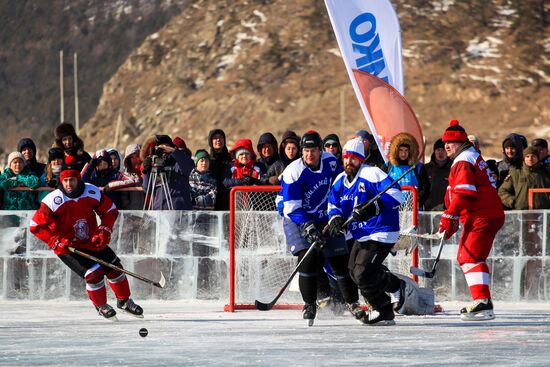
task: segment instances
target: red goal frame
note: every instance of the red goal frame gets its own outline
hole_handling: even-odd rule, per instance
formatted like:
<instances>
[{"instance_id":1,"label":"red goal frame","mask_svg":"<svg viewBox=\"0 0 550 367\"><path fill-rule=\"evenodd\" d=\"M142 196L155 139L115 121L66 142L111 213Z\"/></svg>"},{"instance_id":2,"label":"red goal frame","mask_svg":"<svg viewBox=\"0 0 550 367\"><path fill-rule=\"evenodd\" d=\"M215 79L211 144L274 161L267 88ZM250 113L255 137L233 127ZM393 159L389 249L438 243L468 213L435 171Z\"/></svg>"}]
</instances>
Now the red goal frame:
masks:
<instances>
[{"instance_id":1,"label":"red goal frame","mask_svg":"<svg viewBox=\"0 0 550 367\"><path fill-rule=\"evenodd\" d=\"M251 310L256 309L254 303L245 303L241 304L235 302L236 284L235 243L235 218L236 210L235 197L238 192L277 192L281 190L281 186L236 186L231 189L230 194L229 229L229 298L228 303L224 307L224 311L229 312L235 312L235 310ZM416 228L418 225L418 196L417 189L412 186L400 186L403 191L411 191L413 198L413 208L412 223ZM301 304L277 304L272 308L277 309L300 309L304 306ZM418 267L418 248L415 248L411 255L412 259L412 266ZM413 275L413 279L417 282L417 277Z\"/></svg>"}]
</instances>

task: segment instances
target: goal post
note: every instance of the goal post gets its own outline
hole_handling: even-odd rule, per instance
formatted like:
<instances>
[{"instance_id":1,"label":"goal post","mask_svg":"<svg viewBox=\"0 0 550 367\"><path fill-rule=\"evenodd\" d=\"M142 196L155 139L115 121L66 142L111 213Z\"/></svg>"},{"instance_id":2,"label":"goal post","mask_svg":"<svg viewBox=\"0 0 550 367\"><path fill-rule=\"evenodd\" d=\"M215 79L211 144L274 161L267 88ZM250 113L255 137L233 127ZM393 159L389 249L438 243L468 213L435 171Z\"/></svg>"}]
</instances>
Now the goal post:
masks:
<instances>
[{"instance_id":1,"label":"goal post","mask_svg":"<svg viewBox=\"0 0 550 367\"><path fill-rule=\"evenodd\" d=\"M529 189L528 190L528 208L529 210L533 210L534 202L534 196L537 194L541 194L550 195L550 188L531 188Z\"/></svg>"},{"instance_id":2,"label":"goal post","mask_svg":"<svg viewBox=\"0 0 550 367\"><path fill-rule=\"evenodd\" d=\"M254 300L271 300L278 292L296 265L296 258L288 251L283 230L282 219L276 208L275 201L281 186L238 186L231 189L230 196L229 229L229 299L223 310L228 311L255 309ZM413 246L411 237L401 236L395 247L397 256L389 256L386 263L390 270L409 275L409 266L418 266L418 250L414 249L410 255L407 251ZM417 192L414 187L402 186L406 199L400 208L400 226L402 231L417 226L418 221ZM303 305L300 292L291 284L274 308L279 309L301 309Z\"/></svg>"}]
</instances>

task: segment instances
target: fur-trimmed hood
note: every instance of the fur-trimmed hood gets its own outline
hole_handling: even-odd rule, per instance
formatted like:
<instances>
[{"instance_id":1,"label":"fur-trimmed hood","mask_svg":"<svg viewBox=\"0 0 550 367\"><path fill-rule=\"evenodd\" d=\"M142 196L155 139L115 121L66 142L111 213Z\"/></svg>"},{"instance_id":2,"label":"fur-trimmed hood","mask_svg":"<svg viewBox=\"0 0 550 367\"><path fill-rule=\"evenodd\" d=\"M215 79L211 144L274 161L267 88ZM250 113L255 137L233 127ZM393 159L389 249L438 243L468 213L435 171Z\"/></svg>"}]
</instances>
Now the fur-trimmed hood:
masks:
<instances>
[{"instance_id":1,"label":"fur-trimmed hood","mask_svg":"<svg viewBox=\"0 0 550 367\"><path fill-rule=\"evenodd\" d=\"M410 165L415 164L417 160L419 155L419 147L418 143L415 138L411 134L403 132L396 135L391 139L389 153L389 159L390 163L394 166L400 165L398 153L399 147L403 145L408 145L410 148L410 152L407 164Z\"/></svg>"}]
</instances>

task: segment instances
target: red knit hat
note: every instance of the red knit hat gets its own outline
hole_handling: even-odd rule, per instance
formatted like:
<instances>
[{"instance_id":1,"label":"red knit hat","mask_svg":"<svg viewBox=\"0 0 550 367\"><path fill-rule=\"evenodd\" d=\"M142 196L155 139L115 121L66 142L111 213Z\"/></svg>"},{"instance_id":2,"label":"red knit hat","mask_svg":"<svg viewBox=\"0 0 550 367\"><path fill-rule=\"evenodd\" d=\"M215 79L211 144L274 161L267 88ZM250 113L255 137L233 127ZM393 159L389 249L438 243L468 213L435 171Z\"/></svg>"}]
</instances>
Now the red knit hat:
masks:
<instances>
[{"instance_id":1,"label":"red knit hat","mask_svg":"<svg viewBox=\"0 0 550 367\"><path fill-rule=\"evenodd\" d=\"M65 165L64 165L60 174L60 179L62 182L65 178L69 177L73 177L77 179L78 180L82 180L80 171L76 168L76 161L75 157L71 156L67 156L66 158L65 156Z\"/></svg>"},{"instance_id":2,"label":"red knit hat","mask_svg":"<svg viewBox=\"0 0 550 367\"><path fill-rule=\"evenodd\" d=\"M186 150L187 148L185 141L181 138L179 137L177 137L173 139L173 143L177 148Z\"/></svg>"},{"instance_id":3,"label":"red knit hat","mask_svg":"<svg viewBox=\"0 0 550 367\"><path fill-rule=\"evenodd\" d=\"M459 120L451 120L450 125L445 131L442 137L442 142L453 142L464 143L468 140L468 136L466 132L463 127L459 125Z\"/></svg>"}]
</instances>

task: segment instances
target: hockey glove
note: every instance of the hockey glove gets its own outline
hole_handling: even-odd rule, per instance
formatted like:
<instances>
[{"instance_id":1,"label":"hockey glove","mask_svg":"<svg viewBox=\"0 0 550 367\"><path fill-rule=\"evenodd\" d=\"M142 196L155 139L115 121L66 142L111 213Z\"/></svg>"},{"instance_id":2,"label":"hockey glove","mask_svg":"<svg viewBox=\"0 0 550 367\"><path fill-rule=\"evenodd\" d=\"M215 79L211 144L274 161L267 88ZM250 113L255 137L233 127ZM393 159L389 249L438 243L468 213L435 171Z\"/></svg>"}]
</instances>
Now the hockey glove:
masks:
<instances>
[{"instance_id":1,"label":"hockey glove","mask_svg":"<svg viewBox=\"0 0 550 367\"><path fill-rule=\"evenodd\" d=\"M105 226L99 226L97 231L95 235L92 237L91 242L96 245L96 249L98 250L102 250L110 243L111 235L111 229Z\"/></svg>"},{"instance_id":2,"label":"hockey glove","mask_svg":"<svg viewBox=\"0 0 550 367\"><path fill-rule=\"evenodd\" d=\"M352 211L352 216L355 221L366 221L375 216L379 215L383 209L384 203L378 198L368 205L359 205Z\"/></svg>"},{"instance_id":3,"label":"hockey glove","mask_svg":"<svg viewBox=\"0 0 550 367\"><path fill-rule=\"evenodd\" d=\"M451 214L444 212L441 217L439 227L439 233L445 231L444 240L448 240L454 234L458 231L459 225L459 216L457 215Z\"/></svg>"},{"instance_id":4,"label":"hockey glove","mask_svg":"<svg viewBox=\"0 0 550 367\"><path fill-rule=\"evenodd\" d=\"M329 232L330 236L335 237L340 237L344 234L343 231L343 225L344 221L342 217L339 215L332 217L329 222Z\"/></svg>"},{"instance_id":5,"label":"hockey glove","mask_svg":"<svg viewBox=\"0 0 550 367\"><path fill-rule=\"evenodd\" d=\"M313 244L317 241L319 248L323 248L325 241L320 231L316 227L314 221L308 221L300 226L301 234L309 244Z\"/></svg>"},{"instance_id":6,"label":"hockey glove","mask_svg":"<svg viewBox=\"0 0 550 367\"><path fill-rule=\"evenodd\" d=\"M73 246L72 242L68 239L60 236L53 236L48 243L48 245L54 252L57 255L65 254L69 254L67 247L71 246L72 247Z\"/></svg>"}]
</instances>

